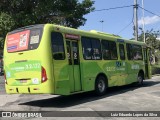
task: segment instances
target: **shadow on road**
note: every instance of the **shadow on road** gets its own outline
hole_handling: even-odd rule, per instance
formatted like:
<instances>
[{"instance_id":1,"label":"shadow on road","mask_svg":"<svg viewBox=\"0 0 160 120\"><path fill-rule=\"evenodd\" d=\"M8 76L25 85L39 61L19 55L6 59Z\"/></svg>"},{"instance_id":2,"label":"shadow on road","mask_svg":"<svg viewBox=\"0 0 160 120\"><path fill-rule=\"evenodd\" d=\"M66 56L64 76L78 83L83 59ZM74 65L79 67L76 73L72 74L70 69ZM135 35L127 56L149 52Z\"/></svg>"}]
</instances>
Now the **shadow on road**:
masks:
<instances>
[{"instance_id":1,"label":"shadow on road","mask_svg":"<svg viewBox=\"0 0 160 120\"><path fill-rule=\"evenodd\" d=\"M139 88L140 87L133 85L135 84L130 84L132 85L127 85L119 87L115 87L109 88L107 93L105 94L107 95L101 96L96 96L93 92L89 92L83 93L67 96L60 96L52 98L39 100L30 101L30 102L21 103L18 105L38 106L36 107L50 107L63 108L77 105L93 101L97 100L111 96L117 95L118 94L122 94L129 91L132 91ZM147 87L152 86L158 84L160 84L160 81L145 81L143 87Z\"/></svg>"}]
</instances>

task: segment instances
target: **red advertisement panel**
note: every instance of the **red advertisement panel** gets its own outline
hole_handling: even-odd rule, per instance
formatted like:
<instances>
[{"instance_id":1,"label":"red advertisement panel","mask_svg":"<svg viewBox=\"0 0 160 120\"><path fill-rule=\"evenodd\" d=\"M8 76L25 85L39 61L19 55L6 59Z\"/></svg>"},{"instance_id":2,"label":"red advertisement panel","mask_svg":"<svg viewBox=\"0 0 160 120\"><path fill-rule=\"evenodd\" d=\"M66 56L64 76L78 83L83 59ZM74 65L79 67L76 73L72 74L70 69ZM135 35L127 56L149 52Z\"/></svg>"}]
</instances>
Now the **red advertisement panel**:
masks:
<instances>
[{"instance_id":1,"label":"red advertisement panel","mask_svg":"<svg viewBox=\"0 0 160 120\"><path fill-rule=\"evenodd\" d=\"M28 45L29 39L30 30L25 30L27 31L24 31L13 34L7 36L7 51L9 52L13 52L17 51L26 50L28 49Z\"/></svg>"}]
</instances>

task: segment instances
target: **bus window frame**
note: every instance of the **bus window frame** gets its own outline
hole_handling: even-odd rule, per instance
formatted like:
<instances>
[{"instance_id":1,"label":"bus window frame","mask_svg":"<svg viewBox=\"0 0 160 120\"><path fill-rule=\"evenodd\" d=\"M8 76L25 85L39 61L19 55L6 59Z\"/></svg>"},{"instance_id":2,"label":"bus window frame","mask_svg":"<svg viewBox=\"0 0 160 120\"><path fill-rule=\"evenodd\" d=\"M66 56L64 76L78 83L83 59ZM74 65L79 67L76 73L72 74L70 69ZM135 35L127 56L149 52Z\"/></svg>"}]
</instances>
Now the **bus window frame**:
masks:
<instances>
[{"instance_id":1,"label":"bus window frame","mask_svg":"<svg viewBox=\"0 0 160 120\"><path fill-rule=\"evenodd\" d=\"M22 50L10 52L7 50L7 53L12 53L23 52L27 51L34 50L38 49L42 40L42 37L44 32L43 27L30 27L32 28L23 29L19 29L8 33L7 36L10 35L14 34L28 30L30 31L28 43L28 48L24 50ZM36 30L36 29L40 30L39 41L39 43L37 43L38 45L36 48L32 49L29 48L31 44L30 45L31 35L32 30ZM7 39L6 41L6 47L7 47ZM7 48L6 48L6 49L7 49Z\"/></svg>"},{"instance_id":2,"label":"bus window frame","mask_svg":"<svg viewBox=\"0 0 160 120\"><path fill-rule=\"evenodd\" d=\"M110 59L105 59L103 58L103 52L101 52L102 53L102 58L103 58L103 60L118 60L118 49L117 49L117 42L116 41L107 40L103 39L101 40L101 49L102 49L102 43L104 41L108 42L108 47L109 47L109 54L110 54ZM116 47L116 56L117 58L116 59L113 59L111 58L111 50L110 50L110 44L111 42L115 43L115 47ZM103 51L103 50L102 51Z\"/></svg>"},{"instance_id":3,"label":"bus window frame","mask_svg":"<svg viewBox=\"0 0 160 120\"><path fill-rule=\"evenodd\" d=\"M130 61L143 61L144 59L143 53L143 49L142 45L129 43L126 43L126 48L127 54L127 59ZM130 46L130 45L136 46L140 46L141 47L141 51L142 59L136 59L132 58L134 59L129 59L128 56L129 58L128 54L132 55L129 53L132 52L132 51L130 47L129 46L129 50L128 49L128 45ZM130 56L130 57L134 57L132 56L134 55ZM134 53L132 53L132 54L133 54Z\"/></svg>"},{"instance_id":4,"label":"bus window frame","mask_svg":"<svg viewBox=\"0 0 160 120\"><path fill-rule=\"evenodd\" d=\"M102 60L102 51L101 40L99 38L95 38L91 37L81 36L81 42L82 51L82 55L84 60ZM100 49L100 59L93 59L92 56L93 58L93 53L91 53L91 59L86 59L85 55L84 57L83 49L84 45L83 47L83 40L82 39L85 38L85 39L88 38L86 39L90 41L91 49L92 50L93 49L92 45L92 41L95 40L99 41Z\"/></svg>"},{"instance_id":5,"label":"bus window frame","mask_svg":"<svg viewBox=\"0 0 160 120\"><path fill-rule=\"evenodd\" d=\"M51 36L50 40L51 39L50 43L51 42L50 48L51 46L52 59L60 61L58 60L65 60L66 58L66 50L64 49L66 49L65 45L64 41L65 42L64 34L61 32L51 31L50 38ZM62 39L63 43L63 48L64 58L62 59L55 59L54 56L53 52L54 54L52 43L52 33L56 33L61 34Z\"/></svg>"},{"instance_id":6,"label":"bus window frame","mask_svg":"<svg viewBox=\"0 0 160 120\"><path fill-rule=\"evenodd\" d=\"M119 56L120 60L126 60L126 53L125 44L121 43L120 42L118 46L119 48ZM124 57L124 59L121 59L120 49L120 45L123 45Z\"/></svg>"}]
</instances>

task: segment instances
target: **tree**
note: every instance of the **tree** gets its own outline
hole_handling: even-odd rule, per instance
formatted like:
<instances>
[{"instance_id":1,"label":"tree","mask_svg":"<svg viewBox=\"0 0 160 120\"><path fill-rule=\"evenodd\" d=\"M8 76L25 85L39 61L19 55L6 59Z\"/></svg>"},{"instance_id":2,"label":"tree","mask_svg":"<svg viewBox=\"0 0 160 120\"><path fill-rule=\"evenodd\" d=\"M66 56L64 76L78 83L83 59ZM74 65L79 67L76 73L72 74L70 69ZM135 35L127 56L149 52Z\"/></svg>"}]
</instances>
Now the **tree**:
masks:
<instances>
[{"instance_id":1,"label":"tree","mask_svg":"<svg viewBox=\"0 0 160 120\"><path fill-rule=\"evenodd\" d=\"M15 22L10 15L9 15L5 13L1 12L0 15L0 49L2 49L4 45L4 39L8 31L9 31L14 27L15 23Z\"/></svg>"},{"instance_id":2,"label":"tree","mask_svg":"<svg viewBox=\"0 0 160 120\"><path fill-rule=\"evenodd\" d=\"M160 36L160 31L158 30L159 31L154 31L152 28L151 30L148 30L145 32L145 36L146 44L154 49L154 50L159 49L160 51L160 41L158 40L157 39L158 36ZM138 38L139 41L143 41L144 39L144 33L142 29L143 28L140 28L141 32L141 33Z\"/></svg>"},{"instance_id":3,"label":"tree","mask_svg":"<svg viewBox=\"0 0 160 120\"><path fill-rule=\"evenodd\" d=\"M94 9L93 5L95 1L89 0L83 0L81 3L77 0L0 0L0 37L5 37L6 33L14 29L25 26L33 24L38 24L53 23L70 27L74 28L78 28L80 26L85 24L86 20L83 16L93 11ZM3 43L4 38L0 43L3 44Z\"/></svg>"},{"instance_id":4,"label":"tree","mask_svg":"<svg viewBox=\"0 0 160 120\"><path fill-rule=\"evenodd\" d=\"M76 0L11 0L1 0L0 5L0 11L4 12L10 15L16 22L14 28L20 27L32 24L36 24L53 23L59 24L70 27L77 28L80 26L85 24L86 20L84 17L84 16L94 10L94 7L91 6L95 3L93 1L89 0L83 0L81 3Z\"/></svg>"},{"instance_id":5,"label":"tree","mask_svg":"<svg viewBox=\"0 0 160 120\"><path fill-rule=\"evenodd\" d=\"M160 40L156 39L160 36L160 31L158 30L159 31L154 31L152 28L151 30L148 30L145 32L145 36L146 44L152 48L152 54L154 54L157 65L158 63L158 62L160 59ZM141 32L141 33L138 38L139 41L143 41L144 39L144 33L142 29L143 28L140 28Z\"/></svg>"}]
</instances>

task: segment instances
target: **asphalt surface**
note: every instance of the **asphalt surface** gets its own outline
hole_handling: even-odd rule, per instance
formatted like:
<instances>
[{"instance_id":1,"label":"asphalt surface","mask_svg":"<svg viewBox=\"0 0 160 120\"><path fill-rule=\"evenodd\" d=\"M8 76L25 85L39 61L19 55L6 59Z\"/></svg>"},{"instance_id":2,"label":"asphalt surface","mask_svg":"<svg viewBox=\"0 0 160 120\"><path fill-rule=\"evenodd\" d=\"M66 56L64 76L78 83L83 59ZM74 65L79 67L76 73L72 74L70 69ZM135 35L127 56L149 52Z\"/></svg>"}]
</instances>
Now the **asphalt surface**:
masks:
<instances>
[{"instance_id":1,"label":"asphalt surface","mask_svg":"<svg viewBox=\"0 0 160 120\"><path fill-rule=\"evenodd\" d=\"M3 76L0 76L0 94L5 94L4 83L5 83L4 78Z\"/></svg>"},{"instance_id":2,"label":"asphalt surface","mask_svg":"<svg viewBox=\"0 0 160 120\"><path fill-rule=\"evenodd\" d=\"M153 76L152 79L144 81L144 85L142 87L138 87L134 85L129 85L120 87L116 87L110 88L106 94L106 95L100 97L94 96L96 95L92 92L85 93L68 96L50 95L46 94L36 95L17 94L9 95L6 94L4 88L4 81L3 77L0 77L0 111L93 111L93 113L96 113L96 111L160 111L160 76ZM130 120L139 119L144 120L149 119L147 120L153 119L157 120L160 118L156 117L124 117L106 117L102 116L96 117L83 117L83 114L82 117L58 117L58 119L81 119L81 120L86 119L93 119L95 120L100 119L123 120L125 119ZM53 118L49 117L47 118L24 118L27 119L38 119L36 120L43 119L57 119L56 117ZM1 119L7 119L5 118L0 118ZM18 119L23 119L21 118L15 118Z\"/></svg>"}]
</instances>

